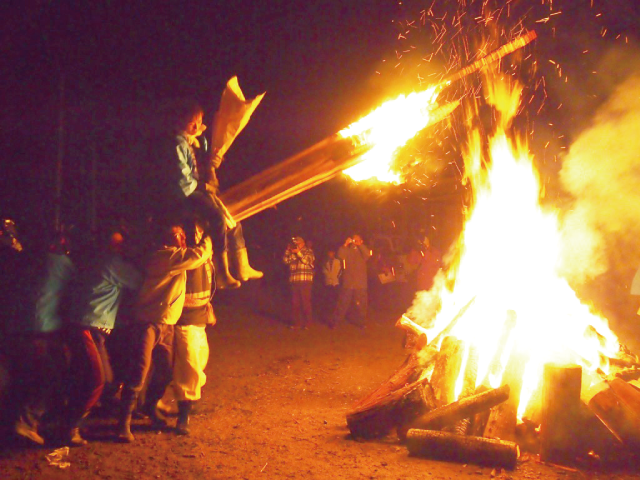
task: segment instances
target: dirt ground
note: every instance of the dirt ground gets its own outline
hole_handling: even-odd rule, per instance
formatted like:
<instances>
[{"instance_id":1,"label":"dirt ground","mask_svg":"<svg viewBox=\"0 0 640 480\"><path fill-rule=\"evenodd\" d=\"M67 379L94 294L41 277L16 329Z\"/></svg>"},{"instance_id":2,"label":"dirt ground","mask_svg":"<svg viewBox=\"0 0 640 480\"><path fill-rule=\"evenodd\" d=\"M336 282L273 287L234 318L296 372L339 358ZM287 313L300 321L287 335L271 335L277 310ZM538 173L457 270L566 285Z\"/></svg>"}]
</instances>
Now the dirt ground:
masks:
<instances>
[{"instance_id":1,"label":"dirt ground","mask_svg":"<svg viewBox=\"0 0 640 480\"><path fill-rule=\"evenodd\" d=\"M361 330L347 324L332 330L317 324L308 330L296 331L287 328L285 292L279 290L267 291L265 285L258 284L216 296L218 324L209 331L211 352L203 398L192 421L192 434L181 438L170 431L158 433L145 429L145 420L138 421L135 426L136 443L130 445L115 443L112 438L113 420L90 419L85 430L90 445L71 450L67 459L71 466L64 469L49 465L45 457L54 447L36 449L9 447L0 452L0 479L79 479L94 478L117 479L258 479L262 478L351 479L447 479L491 477L521 479L640 478L638 473L625 471L601 473L569 470L540 464L534 457L522 457L514 472L492 472L491 468L432 461L408 456L407 450L392 437L379 441L359 442L350 438L345 421L345 413L353 403L385 380L406 357L402 347L402 333L393 327L398 313L384 307L385 302L373 302L369 329Z\"/></svg>"}]
</instances>

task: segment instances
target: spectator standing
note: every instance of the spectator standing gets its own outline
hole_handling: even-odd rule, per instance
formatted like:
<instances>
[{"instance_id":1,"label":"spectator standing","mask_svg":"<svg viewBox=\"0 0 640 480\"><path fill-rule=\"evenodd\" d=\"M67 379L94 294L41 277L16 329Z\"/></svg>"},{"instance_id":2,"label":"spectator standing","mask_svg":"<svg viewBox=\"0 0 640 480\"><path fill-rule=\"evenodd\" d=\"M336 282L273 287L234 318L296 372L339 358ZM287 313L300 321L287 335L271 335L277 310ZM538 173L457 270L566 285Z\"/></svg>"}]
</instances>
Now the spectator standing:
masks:
<instances>
[{"instance_id":1,"label":"spectator standing","mask_svg":"<svg viewBox=\"0 0 640 480\"><path fill-rule=\"evenodd\" d=\"M355 324L361 328L365 328L367 317L368 303L367 274L367 261L371 255L371 251L364 243L362 238L358 233L346 239L344 244L338 249L337 256L342 261L342 284L331 324L332 328L343 322L352 303L356 308L359 315Z\"/></svg>"},{"instance_id":2,"label":"spectator standing","mask_svg":"<svg viewBox=\"0 0 640 480\"><path fill-rule=\"evenodd\" d=\"M327 258L323 264L322 269L324 284L324 296L325 309L331 313L335 307L340 284L340 277L342 270L342 263L336 256L335 250L329 250L327 254Z\"/></svg>"},{"instance_id":3,"label":"spectator standing","mask_svg":"<svg viewBox=\"0 0 640 480\"><path fill-rule=\"evenodd\" d=\"M305 245L305 240L301 237L297 236L292 238L291 243L288 245L283 257L283 261L289 268L289 281L291 289L292 309L292 323L290 328L295 329L303 328L306 329L312 324L312 304L311 300L314 271L314 265L315 259L313 251Z\"/></svg>"},{"instance_id":4,"label":"spectator standing","mask_svg":"<svg viewBox=\"0 0 640 480\"><path fill-rule=\"evenodd\" d=\"M199 267L209 260L212 254L211 240L206 236L198 247L187 248L184 230L178 226L174 226L164 233L160 246L148 257L144 271L145 278L141 287L135 307L135 321L137 325L132 326L131 366L122 393L121 409L118 428L118 436L121 441L134 442L130 429L132 412L146 379L153 359L154 372L146 393L146 404L155 427L165 426L163 418L158 415L157 406L172 378L174 343L174 327L181 316L185 300L186 272Z\"/></svg>"}]
</instances>

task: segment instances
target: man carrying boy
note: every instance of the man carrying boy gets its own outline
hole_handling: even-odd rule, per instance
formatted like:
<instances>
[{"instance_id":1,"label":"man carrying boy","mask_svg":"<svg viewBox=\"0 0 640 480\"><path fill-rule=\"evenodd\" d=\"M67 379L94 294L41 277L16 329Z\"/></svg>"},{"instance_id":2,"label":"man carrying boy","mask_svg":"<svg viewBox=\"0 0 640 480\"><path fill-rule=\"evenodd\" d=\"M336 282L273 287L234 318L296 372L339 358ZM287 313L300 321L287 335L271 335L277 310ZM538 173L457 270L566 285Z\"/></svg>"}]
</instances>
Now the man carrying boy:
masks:
<instances>
[{"instance_id":1,"label":"man carrying boy","mask_svg":"<svg viewBox=\"0 0 640 480\"><path fill-rule=\"evenodd\" d=\"M177 119L172 123L173 135L167 138L159 145L156 169L150 173L153 191L151 198L156 216L160 221L173 221L176 215L194 214L205 227L206 232L211 236L216 251L218 267L216 273L217 284L219 288L237 288L242 284L230 274L228 251L231 247L238 265L238 275L242 281L260 278L264 275L250 266L241 224L234 221L218 197L219 191L215 172L223 159L207 151L200 166L193 147L200 145L198 138L207 128L203 123L203 109L194 101L184 101L173 107L172 115ZM194 236L189 232L189 239Z\"/></svg>"}]
</instances>

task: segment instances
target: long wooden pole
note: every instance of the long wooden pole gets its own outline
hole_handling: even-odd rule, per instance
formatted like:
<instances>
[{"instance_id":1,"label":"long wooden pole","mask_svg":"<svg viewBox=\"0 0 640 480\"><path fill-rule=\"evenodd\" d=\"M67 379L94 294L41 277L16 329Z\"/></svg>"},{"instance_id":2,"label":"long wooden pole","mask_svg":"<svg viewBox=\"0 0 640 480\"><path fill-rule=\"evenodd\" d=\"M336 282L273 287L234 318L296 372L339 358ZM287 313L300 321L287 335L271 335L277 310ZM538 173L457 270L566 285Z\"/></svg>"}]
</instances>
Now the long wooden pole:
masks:
<instances>
[{"instance_id":1,"label":"long wooden pole","mask_svg":"<svg viewBox=\"0 0 640 480\"><path fill-rule=\"evenodd\" d=\"M247 218L333 178L348 168L361 162L364 154L371 149L371 145L359 143L356 139L342 137L338 134L333 134L309 148L271 167L224 192L221 199L235 220L240 221ZM479 70L484 67L525 46L536 38L536 32L532 31L515 39L450 76L446 77L440 82L440 86L444 87ZM435 109L431 114L428 126L433 125L448 117L459 104L458 100Z\"/></svg>"},{"instance_id":2,"label":"long wooden pole","mask_svg":"<svg viewBox=\"0 0 640 480\"><path fill-rule=\"evenodd\" d=\"M247 218L333 178L345 170L361 162L363 155L371 149L371 145L359 143L351 138L344 138L335 133L309 148L267 169L224 192L221 199L235 220L240 221ZM452 102L436 109L432 112L429 125L433 125L445 118L458 106L458 102Z\"/></svg>"}]
</instances>

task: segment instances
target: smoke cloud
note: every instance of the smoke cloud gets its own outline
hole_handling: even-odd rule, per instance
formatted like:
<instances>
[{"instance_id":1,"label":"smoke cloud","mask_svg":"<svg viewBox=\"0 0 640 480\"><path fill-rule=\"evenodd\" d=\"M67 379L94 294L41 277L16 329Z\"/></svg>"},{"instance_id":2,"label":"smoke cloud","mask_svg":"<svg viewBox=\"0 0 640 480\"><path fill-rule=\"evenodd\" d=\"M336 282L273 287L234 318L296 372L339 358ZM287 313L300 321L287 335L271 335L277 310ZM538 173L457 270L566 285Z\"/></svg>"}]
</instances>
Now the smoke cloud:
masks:
<instances>
[{"instance_id":1,"label":"smoke cloud","mask_svg":"<svg viewBox=\"0 0 640 480\"><path fill-rule=\"evenodd\" d=\"M583 130L572 144L563 162L560 178L564 188L574 199L572 207L563 218L564 253L562 269L569 279L575 282L583 283L614 268L623 271L635 270L640 264L640 64L635 60L636 65L626 61L627 76L616 85L608 99L598 107L591 118L590 125Z\"/></svg>"}]
</instances>

